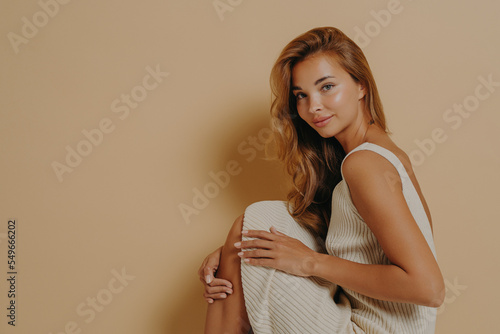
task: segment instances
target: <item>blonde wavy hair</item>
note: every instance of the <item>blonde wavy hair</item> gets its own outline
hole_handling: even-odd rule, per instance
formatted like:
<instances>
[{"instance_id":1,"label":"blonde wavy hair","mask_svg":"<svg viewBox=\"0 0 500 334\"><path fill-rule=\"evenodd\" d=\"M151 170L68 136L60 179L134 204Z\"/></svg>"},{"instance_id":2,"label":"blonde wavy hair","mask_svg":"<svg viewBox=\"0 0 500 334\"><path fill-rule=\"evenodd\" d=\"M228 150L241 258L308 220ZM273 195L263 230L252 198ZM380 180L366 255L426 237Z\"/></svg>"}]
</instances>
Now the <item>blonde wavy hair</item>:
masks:
<instances>
[{"instance_id":1,"label":"blonde wavy hair","mask_svg":"<svg viewBox=\"0 0 500 334\"><path fill-rule=\"evenodd\" d=\"M282 50L271 71L270 81L273 98L271 108L271 126L274 136L274 151L277 158L284 163L285 170L290 175L293 186L287 196L289 212L296 221L311 232L316 239L324 244L331 216L332 189L341 181L340 165L345 155L343 148L335 138L323 138L309 125L298 116L295 97L292 93L292 70L297 63L313 55L325 54L337 61L352 78L366 88L364 102L367 110L376 124L388 133L382 105L374 79L367 61L361 49L339 29L332 27L320 27L311 30L295 38Z\"/></svg>"}]
</instances>

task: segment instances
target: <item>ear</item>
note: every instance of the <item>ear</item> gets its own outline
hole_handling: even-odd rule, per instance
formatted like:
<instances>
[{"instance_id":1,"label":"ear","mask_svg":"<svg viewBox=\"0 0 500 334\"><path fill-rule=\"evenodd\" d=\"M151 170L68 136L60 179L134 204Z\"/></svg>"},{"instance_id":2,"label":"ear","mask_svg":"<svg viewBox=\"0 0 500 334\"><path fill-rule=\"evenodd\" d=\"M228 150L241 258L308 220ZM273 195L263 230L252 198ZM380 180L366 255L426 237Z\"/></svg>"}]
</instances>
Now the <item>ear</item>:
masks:
<instances>
[{"instance_id":1,"label":"ear","mask_svg":"<svg viewBox=\"0 0 500 334\"><path fill-rule=\"evenodd\" d=\"M361 84L358 84L359 93L358 94L358 100L359 100L363 99L366 94L366 90L367 91L365 86L360 83Z\"/></svg>"}]
</instances>

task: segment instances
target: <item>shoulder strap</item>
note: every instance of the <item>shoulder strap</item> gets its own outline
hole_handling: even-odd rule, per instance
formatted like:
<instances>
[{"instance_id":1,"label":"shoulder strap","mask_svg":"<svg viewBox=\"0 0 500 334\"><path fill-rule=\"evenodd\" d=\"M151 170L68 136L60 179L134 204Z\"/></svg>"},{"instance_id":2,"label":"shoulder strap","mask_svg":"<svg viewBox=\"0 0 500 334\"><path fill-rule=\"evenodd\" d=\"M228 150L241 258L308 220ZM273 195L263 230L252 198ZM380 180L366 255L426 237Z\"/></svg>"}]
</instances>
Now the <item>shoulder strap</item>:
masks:
<instances>
[{"instance_id":1,"label":"shoulder strap","mask_svg":"<svg viewBox=\"0 0 500 334\"><path fill-rule=\"evenodd\" d=\"M348 156L353 153L357 151L364 150L369 150L374 152L382 156L388 160L396 169L402 180L410 180L407 172L404 166L394 153L387 149L383 147L373 143L365 142L355 148L345 156L341 164L341 173L343 178L342 169L343 163Z\"/></svg>"},{"instance_id":2,"label":"shoulder strap","mask_svg":"<svg viewBox=\"0 0 500 334\"><path fill-rule=\"evenodd\" d=\"M425 238L435 258L436 258L436 253L430 224L423 205L420 200L417 192L404 166L397 156L389 150L383 147L373 143L365 142L354 149L346 155L341 165L341 174L342 172L342 165L346 158L355 151L364 150L369 150L379 154L388 160L397 170L402 182L403 193L412 213L414 217L418 210L422 219L416 220L417 224ZM407 196L414 196L412 197L419 200L411 205L408 201Z\"/></svg>"}]
</instances>

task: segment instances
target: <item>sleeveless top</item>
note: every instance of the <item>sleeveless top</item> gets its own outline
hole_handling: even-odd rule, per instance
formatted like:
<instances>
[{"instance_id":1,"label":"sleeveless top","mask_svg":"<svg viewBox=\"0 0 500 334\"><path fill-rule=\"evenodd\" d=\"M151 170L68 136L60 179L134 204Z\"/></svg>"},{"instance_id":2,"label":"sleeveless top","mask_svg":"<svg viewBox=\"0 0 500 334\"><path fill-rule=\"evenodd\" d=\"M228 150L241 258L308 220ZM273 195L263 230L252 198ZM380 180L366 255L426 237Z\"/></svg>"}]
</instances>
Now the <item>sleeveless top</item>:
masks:
<instances>
[{"instance_id":1,"label":"sleeveless top","mask_svg":"<svg viewBox=\"0 0 500 334\"><path fill-rule=\"evenodd\" d=\"M365 264L391 264L375 236L360 215L352 201L347 183L343 180L338 183L333 192L332 201L332 213L329 227L325 243L326 248L329 254L348 260ZM385 301L372 298L343 287L341 293L345 294L351 303L352 311L351 318L352 322L369 333L405 333L434 334L437 308L414 304ZM402 183L402 191L407 204L413 216L436 259L436 253L430 224L423 205L415 188L402 163L391 151L376 144L365 142L348 153L342 162L341 169L346 157L355 152L361 150L370 150L384 157L396 168Z\"/></svg>"}]
</instances>

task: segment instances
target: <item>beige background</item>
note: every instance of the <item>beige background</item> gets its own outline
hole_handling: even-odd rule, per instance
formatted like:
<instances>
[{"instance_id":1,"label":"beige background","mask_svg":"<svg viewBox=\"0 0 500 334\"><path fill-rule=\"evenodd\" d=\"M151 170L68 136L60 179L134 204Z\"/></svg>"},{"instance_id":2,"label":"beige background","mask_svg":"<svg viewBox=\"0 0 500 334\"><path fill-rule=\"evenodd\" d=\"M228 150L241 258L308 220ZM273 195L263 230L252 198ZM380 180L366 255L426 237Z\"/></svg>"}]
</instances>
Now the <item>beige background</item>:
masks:
<instances>
[{"instance_id":1,"label":"beige background","mask_svg":"<svg viewBox=\"0 0 500 334\"><path fill-rule=\"evenodd\" d=\"M260 147L268 122L270 95L268 80L271 66L285 44L299 34L317 26L336 26L356 40L360 30L371 33L370 42L363 46L379 87L395 142L419 159L415 170L432 211L438 259L448 287L446 300L438 315L437 333L490 333L498 331L499 229L498 198L500 87L478 88L483 100L473 99L480 76L500 82L500 57L498 16L500 2L407 0L347 1L282 1L219 0L229 8L219 16L212 0L178 1L74 1L56 6L53 0L43 0L53 17L38 13L42 10L38 1L2 1L1 39L0 194L1 333L78 333L119 333L127 334L202 333L206 306L196 272L203 258L224 241L229 227L248 204L260 200L285 198L286 183L279 165L263 161ZM17 220L17 327L7 326L7 219ZM66 164L67 146L75 150L80 142L80 150L92 150L75 168L58 179L52 163ZM212 196L197 213L183 219L179 205L193 206L196 191L206 187ZM124 111L114 113L111 104L125 94L133 93L143 100L123 119ZM215 187L209 172L218 173L232 160L239 167L226 186ZM82 131L96 129L103 120L114 129L89 149ZM141 88L148 67L170 73L149 92ZM469 102L470 117L446 121L447 109ZM23 17L39 23L38 32L24 28L31 37L14 47L9 38L23 39ZM428 141L439 127L442 134L426 156L415 141ZM375 18L378 12L394 12L380 24ZM123 269L129 278L123 283L112 278ZM90 311L93 297L100 311ZM154 79L145 82L151 89Z\"/></svg>"}]
</instances>

